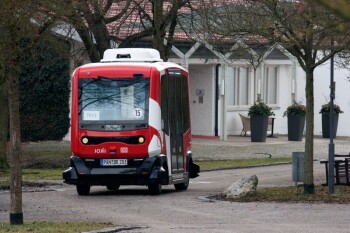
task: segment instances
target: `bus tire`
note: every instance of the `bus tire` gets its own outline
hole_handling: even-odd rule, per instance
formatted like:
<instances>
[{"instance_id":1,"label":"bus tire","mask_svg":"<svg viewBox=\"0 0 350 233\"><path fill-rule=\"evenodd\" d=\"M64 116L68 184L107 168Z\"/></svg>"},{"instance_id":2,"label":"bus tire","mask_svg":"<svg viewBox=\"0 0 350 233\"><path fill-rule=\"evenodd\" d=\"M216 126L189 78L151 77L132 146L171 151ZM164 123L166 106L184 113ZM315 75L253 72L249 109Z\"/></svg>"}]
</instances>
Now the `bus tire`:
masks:
<instances>
[{"instance_id":1,"label":"bus tire","mask_svg":"<svg viewBox=\"0 0 350 233\"><path fill-rule=\"evenodd\" d=\"M89 195L90 189L90 185L81 184L77 184L76 187L77 193L82 196L86 196Z\"/></svg>"},{"instance_id":2,"label":"bus tire","mask_svg":"<svg viewBox=\"0 0 350 233\"><path fill-rule=\"evenodd\" d=\"M161 193L161 185L160 183L156 183L154 184L149 184L148 186L148 190L151 195L160 195Z\"/></svg>"},{"instance_id":3,"label":"bus tire","mask_svg":"<svg viewBox=\"0 0 350 233\"><path fill-rule=\"evenodd\" d=\"M183 183L174 184L175 189L178 191L180 191L187 190L189 185L189 177L188 172L185 179L185 182Z\"/></svg>"},{"instance_id":4,"label":"bus tire","mask_svg":"<svg viewBox=\"0 0 350 233\"><path fill-rule=\"evenodd\" d=\"M119 189L120 185L107 185L106 188L110 191L117 191Z\"/></svg>"}]
</instances>

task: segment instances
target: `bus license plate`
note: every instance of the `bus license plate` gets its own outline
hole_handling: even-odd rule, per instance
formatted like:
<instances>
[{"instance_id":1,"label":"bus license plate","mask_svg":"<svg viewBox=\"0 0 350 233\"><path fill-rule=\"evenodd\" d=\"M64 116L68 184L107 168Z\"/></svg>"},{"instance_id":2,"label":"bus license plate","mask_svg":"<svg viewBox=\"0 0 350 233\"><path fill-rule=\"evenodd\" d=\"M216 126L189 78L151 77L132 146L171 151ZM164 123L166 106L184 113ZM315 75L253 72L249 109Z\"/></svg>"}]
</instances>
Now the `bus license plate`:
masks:
<instances>
[{"instance_id":1,"label":"bus license plate","mask_svg":"<svg viewBox=\"0 0 350 233\"><path fill-rule=\"evenodd\" d=\"M127 165L127 159L101 159L100 161L100 165L103 166L123 166Z\"/></svg>"}]
</instances>

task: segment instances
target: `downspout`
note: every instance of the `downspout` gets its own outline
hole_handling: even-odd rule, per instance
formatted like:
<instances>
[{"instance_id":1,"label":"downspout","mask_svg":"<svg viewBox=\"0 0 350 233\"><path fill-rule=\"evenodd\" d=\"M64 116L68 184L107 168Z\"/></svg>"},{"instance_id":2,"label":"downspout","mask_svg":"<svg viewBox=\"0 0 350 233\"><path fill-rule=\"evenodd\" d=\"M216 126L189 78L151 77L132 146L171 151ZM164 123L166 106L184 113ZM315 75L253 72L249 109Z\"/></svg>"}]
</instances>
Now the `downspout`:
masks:
<instances>
[{"instance_id":1,"label":"downspout","mask_svg":"<svg viewBox=\"0 0 350 233\"><path fill-rule=\"evenodd\" d=\"M261 98L262 100L263 94L262 92L264 83L263 84L264 77L264 73L265 67L264 63L261 63L260 68L261 69L260 76L257 81L258 81L258 88L257 92L258 92L257 96L260 100Z\"/></svg>"},{"instance_id":2,"label":"downspout","mask_svg":"<svg viewBox=\"0 0 350 233\"><path fill-rule=\"evenodd\" d=\"M220 89L220 96L222 96L221 101L221 108L222 106L221 113L221 123L220 127L221 129L220 140L225 141L227 141L227 115L226 96L226 74L227 65L224 65L223 68L223 76L221 80Z\"/></svg>"},{"instance_id":3,"label":"downspout","mask_svg":"<svg viewBox=\"0 0 350 233\"><path fill-rule=\"evenodd\" d=\"M219 95L220 97L219 88L219 69L221 65L222 64L217 64L215 68L215 118L214 135L217 136L218 136L218 121L219 103Z\"/></svg>"},{"instance_id":4,"label":"downspout","mask_svg":"<svg viewBox=\"0 0 350 233\"><path fill-rule=\"evenodd\" d=\"M292 68L292 76L291 91L291 98L292 102L295 101L296 97L296 62L293 58L292 63L293 61Z\"/></svg>"}]
</instances>

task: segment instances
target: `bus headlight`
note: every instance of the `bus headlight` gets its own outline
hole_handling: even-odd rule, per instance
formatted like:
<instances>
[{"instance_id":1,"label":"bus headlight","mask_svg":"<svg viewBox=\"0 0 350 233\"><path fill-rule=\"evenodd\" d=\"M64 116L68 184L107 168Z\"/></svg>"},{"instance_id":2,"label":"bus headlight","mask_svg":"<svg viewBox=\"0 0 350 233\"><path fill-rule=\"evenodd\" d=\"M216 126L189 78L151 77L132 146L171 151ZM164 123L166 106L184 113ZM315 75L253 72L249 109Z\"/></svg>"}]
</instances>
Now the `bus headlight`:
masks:
<instances>
[{"instance_id":1,"label":"bus headlight","mask_svg":"<svg viewBox=\"0 0 350 233\"><path fill-rule=\"evenodd\" d=\"M87 139L89 138L84 137L83 139L82 137L82 142L83 144L87 144L89 140Z\"/></svg>"},{"instance_id":2,"label":"bus headlight","mask_svg":"<svg viewBox=\"0 0 350 233\"><path fill-rule=\"evenodd\" d=\"M138 141L140 144L144 143L145 139L144 137L139 137Z\"/></svg>"}]
</instances>

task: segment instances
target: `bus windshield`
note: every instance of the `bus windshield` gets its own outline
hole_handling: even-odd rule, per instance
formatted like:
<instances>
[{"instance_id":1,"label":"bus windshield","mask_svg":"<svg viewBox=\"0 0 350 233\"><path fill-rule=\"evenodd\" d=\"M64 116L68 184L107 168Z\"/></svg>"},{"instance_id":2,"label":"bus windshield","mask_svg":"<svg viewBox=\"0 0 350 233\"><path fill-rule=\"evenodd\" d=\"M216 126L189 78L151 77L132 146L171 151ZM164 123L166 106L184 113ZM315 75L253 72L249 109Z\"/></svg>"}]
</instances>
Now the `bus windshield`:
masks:
<instances>
[{"instance_id":1,"label":"bus windshield","mask_svg":"<svg viewBox=\"0 0 350 233\"><path fill-rule=\"evenodd\" d=\"M148 116L149 81L149 78L141 78L137 77L129 78L114 78L98 77L96 78L87 78L79 79L79 94L78 98L79 112L79 128L84 129L112 131L130 130L143 128L147 128Z\"/></svg>"}]
</instances>

